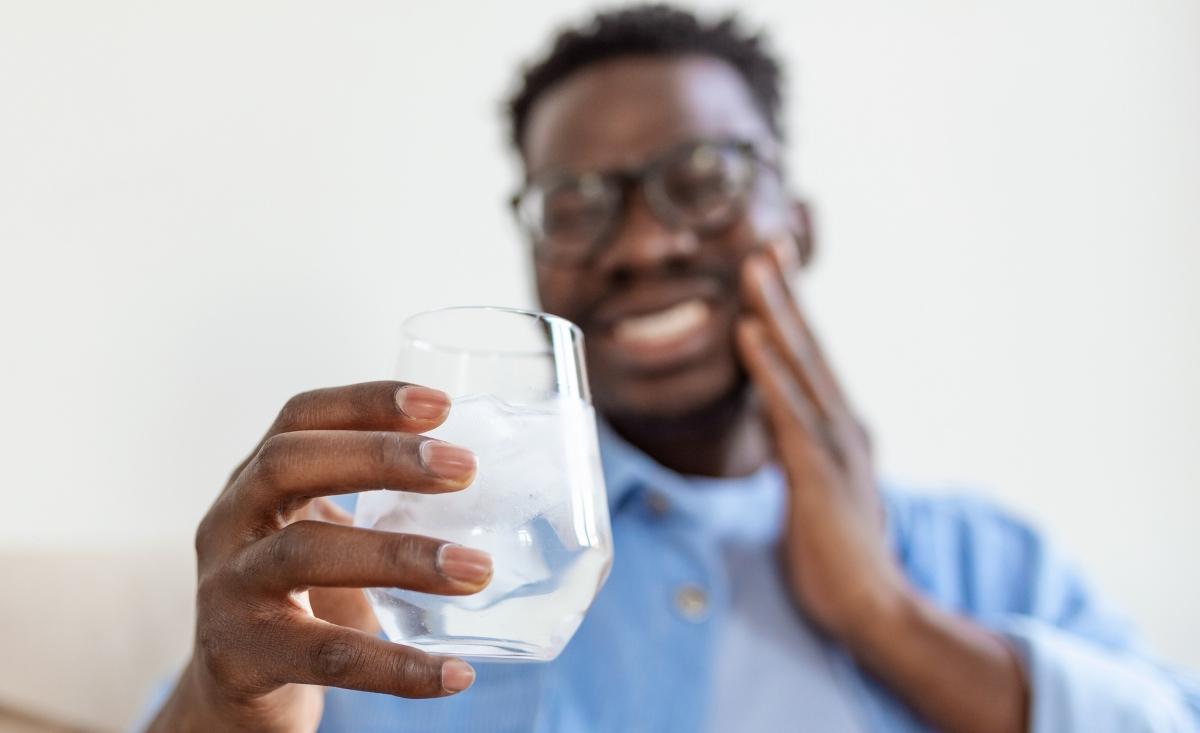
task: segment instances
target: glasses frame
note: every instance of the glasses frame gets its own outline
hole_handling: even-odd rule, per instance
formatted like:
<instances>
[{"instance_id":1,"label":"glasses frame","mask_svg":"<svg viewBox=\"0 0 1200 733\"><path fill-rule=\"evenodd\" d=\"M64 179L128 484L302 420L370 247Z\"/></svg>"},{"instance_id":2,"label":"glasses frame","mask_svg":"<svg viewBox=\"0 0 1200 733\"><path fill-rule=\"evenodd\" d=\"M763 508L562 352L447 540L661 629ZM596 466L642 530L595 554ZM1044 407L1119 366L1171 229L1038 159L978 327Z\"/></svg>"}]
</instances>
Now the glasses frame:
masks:
<instances>
[{"instance_id":1,"label":"glasses frame","mask_svg":"<svg viewBox=\"0 0 1200 733\"><path fill-rule=\"evenodd\" d=\"M609 242L622 219L633 191L641 187L654 214L666 225L675 228L684 226L700 233L717 231L731 224L757 182L760 166L780 176L780 167L772 160L763 155L756 144L748 140L736 138L692 140L675 145L638 166L605 171L589 171L577 174L556 172L531 179L510 199L510 207L518 225L532 246L534 257L545 262L566 265L587 264ZM709 223L687 222L664 189L663 171L671 164L703 147L711 147L723 152L735 152L748 164L749 173L740 190L734 194L719 216ZM556 251L523 212L528 197L551 190L565 183L577 183L581 188L596 187L609 194L609 220L598 232L588 246L573 254Z\"/></svg>"}]
</instances>

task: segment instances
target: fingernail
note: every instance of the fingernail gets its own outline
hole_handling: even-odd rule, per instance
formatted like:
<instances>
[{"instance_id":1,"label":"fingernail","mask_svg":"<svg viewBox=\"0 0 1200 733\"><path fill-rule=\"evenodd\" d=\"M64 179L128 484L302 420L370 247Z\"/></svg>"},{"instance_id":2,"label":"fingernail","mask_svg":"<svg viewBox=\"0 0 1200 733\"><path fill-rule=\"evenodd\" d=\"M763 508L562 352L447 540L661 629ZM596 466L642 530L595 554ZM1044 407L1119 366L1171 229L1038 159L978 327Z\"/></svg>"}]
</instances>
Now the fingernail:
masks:
<instances>
[{"instance_id":1,"label":"fingernail","mask_svg":"<svg viewBox=\"0 0 1200 733\"><path fill-rule=\"evenodd\" d=\"M425 468L432 473L443 478L453 480L465 480L472 475L476 467L476 459L474 453L467 449L445 442L431 439L422 443L419 450L421 460Z\"/></svg>"},{"instance_id":2,"label":"fingernail","mask_svg":"<svg viewBox=\"0 0 1200 733\"><path fill-rule=\"evenodd\" d=\"M441 677L444 690L448 692L458 692L465 689L471 685L475 678L475 670L463 660L451 659L443 663L441 670Z\"/></svg>"},{"instance_id":3,"label":"fingernail","mask_svg":"<svg viewBox=\"0 0 1200 733\"><path fill-rule=\"evenodd\" d=\"M439 390L413 385L405 385L398 389L395 396L396 405L402 413L411 418L425 420L432 420L441 418L445 416L450 406L450 401L447 395Z\"/></svg>"},{"instance_id":4,"label":"fingernail","mask_svg":"<svg viewBox=\"0 0 1200 733\"><path fill-rule=\"evenodd\" d=\"M451 543L442 546L438 551L437 562L439 571L448 577L454 580L475 585L483 582L491 576L493 569L491 556L486 552Z\"/></svg>"}]
</instances>

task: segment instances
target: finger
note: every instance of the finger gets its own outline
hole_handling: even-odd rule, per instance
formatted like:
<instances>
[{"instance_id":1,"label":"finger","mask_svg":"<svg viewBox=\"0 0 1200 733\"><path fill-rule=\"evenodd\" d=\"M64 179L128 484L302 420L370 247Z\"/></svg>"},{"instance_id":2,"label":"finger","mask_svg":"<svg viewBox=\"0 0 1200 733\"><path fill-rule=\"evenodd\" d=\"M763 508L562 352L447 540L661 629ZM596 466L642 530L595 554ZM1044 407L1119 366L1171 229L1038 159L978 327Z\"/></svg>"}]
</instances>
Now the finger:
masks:
<instances>
[{"instance_id":1,"label":"finger","mask_svg":"<svg viewBox=\"0 0 1200 733\"><path fill-rule=\"evenodd\" d=\"M474 680L474 670L463 660L431 655L410 647L392 643L356 630L344 628L315 619L299 619L299 627L290 627L286 638L278 640L275 664L281 682L319 685L388 694L411 698L427 698L442 697L466 689Z\"/></svg>"},{"instance_id":2,"label":"finger","mask_svg":"<svg viewBox=\"0 0 1200 733\"><path fill-rule=\"evenodd\" d=\"M324 587L313 587L308 592L309 603L313 614L318 618L338 625L357 629L372 634L378 634L381 630L378 621L363 591L358 588ZM304 518L346 526L353 525L353 516L327 498L322 497L311 502L306 508Z\"/></svg>"},{"instance_id":3,"label":"finger","mask_svg":"<svg viewBox=\"0 0 1200 733\"><path fill-rule=\"evenodd\" d=\"M280 433L267 440L238 479L233 500L242 516L254 519L284 517L301 503L314 497L376 489L388 489L435 493L459 490L468 486L475 474L476 460L472 452L459 446L423 436L392 432L314 431Z\"/></svg>"},{"instance_id":4,"label":"finger","mask_svg":"<svg viewBox=\"0 0 1200 733\"><path fill-rule=\"evenodd\" d=\"M795 475L827 474L845 466L845 459L841 447L826 428L827 422L814 408L777 351L764 325L754 317L743 317L737 325L736 336L743 362L759 392L769 424L773 433L794 448L781 452L781 459Z\"/></svg>"},{"instance_id":5,"label":"finger","mask_svg":"<svg viewBox=\"0 0 1200 733\"><path fill-rule=\"evenodd\" d=\"M742 271L742 285L750 311L761 319L784 359L800 381L802 387L820 411L828 416L834 409L826 389L818 383L820 377L812 342L796 304L772 258L763 254L756 254L746 259Z\"/></svg>"},{"instance_id":6,"label":"finger","mask_svg":"<svg viewBox=\"0 0 1200 733\"><path fill-rule=\"evenodd\" d=\"M827 393L834 402L843 408L847 408L848 404L837 378L829 364L820 343L804 314L792 285L785 273L789 272L789 259L782 255L779 248L769 249L773 266L778 276L778 281L786 296L785 302L794 317L811 358L811 364L816 374L816 380L823 391Z\"/></svg>"},{"instance_id":7,"label":"finger","mask_svg":"<svg viewBox=\"0 0 1200 733\"><path fill-rule=\"evenodd\" d=\"M314 390L296 395L287 402L279 414L267 435L300 430L384 430L408 432L418 432L431 429L444 420L450 408L450 401L447 395L439 390L398 381L378 381L352 385Z\"/></svg>"},{"instance_id":8,"label":"finger","mask_svg":"<svg viewBox=\"0 0 1200 733\"><path fill-rule=\"evenodd\" d=\"M448 395L438 390L398 381L378 381L309 391L294 396L284 406L253 452L234 471L229 480L233 482L265 442L275 435L288 432L306 430L381 430L419 433L430 430L443 422L450 408Z\"/></svg>"},{"instance_id":9,"label":"finger","mask_svg":"<svg viewBox=\"0 0 1200 733\"><path fill-rule=\"evenodd\" d=\"M779 436L805 443L825 444L818 424L820 417L772 342L763 323L754 316L740 318L736 328L736 338L742 359L753 382L759 390L767 417L773 431Z\"/></svg>"},{"instance_id":10,"label":"finger","mask_svg":"<svg viewBox=\"0 0 1200 733\"><path fill-rule=\"evenodd\" d=\"M842 468L852 472L870 474L869 451L859 422L847 404L834 376L795 299L788 288L777 257L757 254L748 258L743 268L743 282L752 313L759 317L774 348L796 379L804 395L815 407L814 427L818 438Z\"/></svg>"},{"instance_id":11,"label":"finger","mask_svg":"<svg viewBox=\"0 0 1200 733\"><path fill-rule=\"evenodd\" d=\"M246 581L245 586L282 594L314 587L362 588L367 587L393 587L444 595L466 595L477 592L487 585L492 575L492 559L487 553L425 536L363 529L313 521L302 521L290 525L278 532L258 540L247 548L236 570Z\"/></svg>"},{"instance_id":12,"label":"finger","mask_svg":"<svg viewBox=\"0 0 1200 733\"><path fill-rule=\"evenodd\" d=\"M780 270L785 273L797 272L804 266L800 256L795 237L788 235L773 240L767 245L766 250L778 265Z\"/></svg>"},{"instance_id":13,"label":"finger","mask_svg":"<svg viewBox=\"0 0 1200 733\"><path fill-rule=\"evenodd\" d=\"M853 421L837 383L793 296L788 289L781 270L773 259L764 255L755 255L747 259L743 271L743 285L751 311L761 319L777 349L798 380L802 389L818 410L839 432L849 429Z\"/></svg>"}]
</instances>

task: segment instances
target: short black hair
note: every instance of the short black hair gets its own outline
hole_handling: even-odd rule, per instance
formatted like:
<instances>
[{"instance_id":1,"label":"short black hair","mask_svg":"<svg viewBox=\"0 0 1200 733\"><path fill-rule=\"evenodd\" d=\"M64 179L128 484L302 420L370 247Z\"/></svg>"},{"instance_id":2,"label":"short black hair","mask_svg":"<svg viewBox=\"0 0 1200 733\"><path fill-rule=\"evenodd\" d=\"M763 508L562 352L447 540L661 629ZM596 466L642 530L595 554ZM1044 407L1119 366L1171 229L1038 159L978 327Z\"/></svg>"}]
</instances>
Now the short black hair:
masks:
<instances>
[{"instance_id":1,"label":"short black hair","mask_svg":"<svg viewBox=\"0 0 1200 733\"><path fill-rule=\"evenodd\" d=\"M704 21L691 12L665 4L647 4L600 12L584 24L562 30L554 39L549 53L539 61L525 68L517 90L508 103L512 143L517 151L521 150L530 112L536 99L551 86L590 64L617 57L631 55L668 55L700 54L715 57L731 65L746 82L758 107L775 135L781 137L781 66L767 49L764 34L744 31L736 15L730 14L711 22Z\"/></svg>"}]
</instances>

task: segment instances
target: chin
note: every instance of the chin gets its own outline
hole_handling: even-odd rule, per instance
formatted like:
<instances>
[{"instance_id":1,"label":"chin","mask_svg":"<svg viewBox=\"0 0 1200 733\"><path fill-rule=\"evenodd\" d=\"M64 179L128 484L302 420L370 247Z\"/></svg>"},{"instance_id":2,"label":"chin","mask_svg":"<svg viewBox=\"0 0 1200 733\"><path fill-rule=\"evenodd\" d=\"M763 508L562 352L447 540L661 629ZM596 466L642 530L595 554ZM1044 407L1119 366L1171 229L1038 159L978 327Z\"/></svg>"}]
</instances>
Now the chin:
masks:
<instances>
[{"instance_id":1,"label":"chin","mask_svg":"<svg viewBox=\"0 0 1200 733\"><path fill-rule=\"evenodd\" d=\"M654 422L663 421L677 421L703 412L740 391L744 380L737 365L731 360L712 360L699 366L678 372L660 375L626 376L593 382L593 397L597 410L609 420Z\"/></svg>"}]
</instances>

